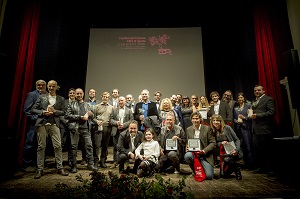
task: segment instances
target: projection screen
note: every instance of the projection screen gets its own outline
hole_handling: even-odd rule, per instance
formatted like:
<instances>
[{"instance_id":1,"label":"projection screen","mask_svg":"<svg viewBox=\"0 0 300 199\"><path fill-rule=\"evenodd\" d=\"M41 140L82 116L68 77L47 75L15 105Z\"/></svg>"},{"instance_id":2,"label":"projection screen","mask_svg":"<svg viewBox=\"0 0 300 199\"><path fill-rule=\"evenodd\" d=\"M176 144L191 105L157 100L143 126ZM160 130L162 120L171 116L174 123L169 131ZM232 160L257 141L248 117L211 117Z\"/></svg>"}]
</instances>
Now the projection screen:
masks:
<instances>
[{"instance_id":1,"label":"projection screen","mask_svg":"<svg viewBox=\"0 0 300 199\"><path fill-rule=\"evenodd\" d=\"M89 52L88 57L86 82L85 93L85 98L88 99L88 90L93 87L97 92L96 98L101 101L101 94L106 91L110 93L116 88L120 90L120 96L125 96L131 93L137 103L138 97L143 89L148 89L150 92L150 100L154 100L154 95L155 91L162 91L162 99L178 93L191 97L192 94L201 95L205 95L205 87L201 31L201 27L190 27L188 28L142 28L120 29L114 29L92 28L90 31Z\"/></svg>"}]
</instances>

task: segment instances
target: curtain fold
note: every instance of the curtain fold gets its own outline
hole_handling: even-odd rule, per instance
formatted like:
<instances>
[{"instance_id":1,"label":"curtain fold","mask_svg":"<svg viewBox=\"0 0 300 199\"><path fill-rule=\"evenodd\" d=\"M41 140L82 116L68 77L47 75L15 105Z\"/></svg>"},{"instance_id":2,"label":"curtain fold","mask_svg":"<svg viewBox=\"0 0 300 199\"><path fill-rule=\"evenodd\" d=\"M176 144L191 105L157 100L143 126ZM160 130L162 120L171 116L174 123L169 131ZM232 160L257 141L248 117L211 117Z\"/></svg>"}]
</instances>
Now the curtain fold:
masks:
<instances>
[{"instance_id":1,"label":"curtain fold","mask_svg":"<svg viewBox=\"0 0 300 199\"><path fill-rule=\"evenodd\" d=\"M257 61L258 69L258 75L259 83L264 86L267 95L269 95L273 97L276 103L276 107L277 113L275 117L278 125L280 124L280 120L283 115L284 110L282 103L282 96L280 88L279 77L278 71L279 65L277 61L277 52L275 51L281 50L276 48L276 42L273 35L274 27L272 27L271 21L275 19L271 12L269 12L271 8L262 2L261 4L254 6L254 26L256 42ZM278 29L274 31L279 31Z\"/></svg>"},{"instance_id":2,"label":"curtain fold","mask_svg":"<svg viewBox=\"0 0 300 199\"><path fill-rule=\"evenodd\" d=\"M35 54L37 38L39 21L40 11L40 0L32 0L28 1L27 5L24 11L24 16L21 31L20 41L18 53L18 58L16 64L16 69L14 81L12 98L10 106L10 112L8 120L8 127L17 130L17 137L19 141L19 149L18 162L20 166L22 163L22 154L24 143L26 136L26 117L23 111L24 102L26 97L27 93L31 91L32 87L34 71L34 66Z\"/></svg>"}]
</instances>

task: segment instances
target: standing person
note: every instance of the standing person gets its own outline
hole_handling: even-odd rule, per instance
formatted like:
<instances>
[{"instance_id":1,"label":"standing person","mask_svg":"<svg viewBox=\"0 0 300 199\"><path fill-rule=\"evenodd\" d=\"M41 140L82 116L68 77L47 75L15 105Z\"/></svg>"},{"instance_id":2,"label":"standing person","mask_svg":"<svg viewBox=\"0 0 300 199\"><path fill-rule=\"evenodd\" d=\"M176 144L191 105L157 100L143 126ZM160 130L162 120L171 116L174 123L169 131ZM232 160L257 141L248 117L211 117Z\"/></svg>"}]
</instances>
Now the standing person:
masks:
<instances>
[{"instance_id":1,"label":"standing person","mask_svg":"<svg viewBox=\"0 0 300 199\"><path fill-rule=\"evenodd\" d=\"M191 113L191 118L193 125L193 126L188 127L186 131L186 137L188 142L188 139L200 139L200 149L198 158L202 165L205 173L206 175L206 179L210 180L213 179L214 175L214 171L213 164L214 166L213 151L216 146L216 141L215 137L212 132L210 127L205 125L201 125L202 119L201 115L198 111ZM190 167L193 172L193 174L195 174L194 165L194 159L193 152L189 151L187 146L187 151L184 156L185 161L189 164Z\"/></svg>"},{"instance_id":2,"label":"standing person","mask_svg":"<svg viewBox=\"0 0 300 199\"><path fill-rule=\"evenodd\" d=\"M183 129L184 127L184 121L182 116L181 105L178 104L177 95L172 95L170 99L172 103L173 107L172 110L173 108L176 112L178 117L179 123L179 124Z\"/></svg>"},{"instance_id":3,"label":"standing person","mask_svg":"<svg viewBox=\"0 0 300 199\"><path fill-rule=\"evenodd\" d=\"M132 95L131 94L127 94L126 97L126 102L125 106L131 110L132 112L133 114L134 112L135 104L136 104Z\"/></svg>"},{"instance_id":4,"label":"standing person","mask_svg":"<svg viewBox=\"0 0 300 199\"><path fill-rule=\"evenodd\" d=\"M232 92L231 90L227 90L223 93L222 97L222 101L226 102L226 104L227 102L231 110L233 110L234 105L235 107L236 102L233 98Z\"/></svg>"},{"instance_id":5,"label":"standing person","mask_svg":"<svg viewBox=\"0 0 300 199\"><path fill-rule=\"evenodd\" d=\"M250 117L252 120L252 129L254 146L256 159L256 163L258 168L256 171L259 173L266 173L271 171L270 158L271 154L270 154L272 138L274 137L276 127L275 118L274 118L276 113L275 102L273 98L265 94L265 91L262 85L254 85L254 94L256 98L252 103L252 107L253 113Z\"/></svg>"},{"instance_id":6,"label":"standing person","mask_svg":"<svg viewBox=\"0 0 300 199\"><path fill-rule=\"evenodd\" d=\"M192 123L190 118L191 114L193 111L190 100L191 99L187 96L183 96L182 101L181 107L183 120L184 120L184 131L186 131L186 129L190 126L192 126Z\"/></svg>"},{"instance_id":7,"label":"standing person","mask_svg":"<svg viewBox=\"0 0 300 199\"><path fill-rule=\"evenodd\" d=\"M160 91L156 91L154 94L155 101L158 112L159 113L160 113L160 109L161 101L162 93Z\"/></svg>"},{"instance_id":8,"label":"standing person","mask_svg":"<svg viewBox=\"0 0 300 199\"><path fill-rule=\"evenodd\" d=\"M27 132L24 144L22 156L22 169L25 170L28 166L32 166L36 167L37 143L37 137L36 128L35 124L38 117L38 115L32 113L31 109L41 94L45 94L46 92L46 82L43 80L37 80L36 83L36 90L32 91L28 93L27 94L24 104L23 110L27 118L26 123Z\"/></svg>"},{"instance_id":9,"label":"standing person","mask_svg":"<svg viewBox=\"0 0 300 199\"><path fill-rule=\"evenodd\" d=\"M65 99L61 96L56 94L56 90L58 89L58 83L54 80L50 80L47 85L49 94L42 94L35 103L32 108L32 113L39 115L36 121L38 143L37 156L37 165L38 169L34 178L39 180L43 174L45 155L46 142L47 134L49 134L52 140L54 151L56 166L58 170L58 174L65 176L69 175L64 171L62 163L63 162L62 153L61 136L59 127L60 125L60 116L63 116L65 112L65 108L64 103Z\"/></svg>"},{"instance_id":10,"label":"standing person","mask_svg":"<svg viewBox=\"0 0 300 199\"><path fill-rule=\"evenodd\" d=\"M180 173L180 159L183 159L186 143L186 135L184 131L180 126L175 124L175 119L174 114L171 112L166 114L165 126L162 127L161 132L159 135L159 139L158 140L160 144L161 148L160 150L159 167L160 172L165 172L168 167L173 166L174 170L174 173ZM177 149L175 150L170 150L166 145L166 141L167 139L171 139L175 141L177 141Z\"/></svg>"},{"instance_id":11,"label":"standing person","mask_svg":"<svg viewBox=\"0 0 300 199\"><path fill-rule=\"evenodd\" d=\"M113 106L108 103L110 96L111 95L107 92L103 92L101 96L102 100L100 104L95 105L94 110L94 120L93 118L94 123L98 125L98 130L95 136L94 158L94 162L98 164L99 160L99 154L100 156L100 167L104 168L108 168L105 162L107 158L109 141L111 136L111 132L112 128L110 122L110 115L112 114L113 110ZM100 146L101 148L101 156L100 153ZM116 107L118 106L117 104Z\"/></svg>"},{"instance_id":12,"label":"standing person","mask_svg":"<svg viewBox=\"0 0 300 199\"><path fill-rule=\"evenodd\" d=\"M68 121L64 116L60 116L60 129L62 146L62 150L68 152L68 161L70 165L70 157L71 151L70 135L70 131L68 127ZM68 91L68 96L69 98L64 101L65 110L67 110L68 104L76 100L75 97L75 90L74 88L70 88Z\"/></svg>"},{"instance_id":13,"label":"standing person","mask_svg":"<svg viewBox=\"0 0 300 199\"><path fill-rule=\"evenodd\" d=\"M86 152L87 166L89 170L93 171L97 171L97 167L94 166L93 157L93 148L90 129L91 129L91 118L93 118L93 114L91 110L89 103L84 101L84 91L80 88L75 89L76 100L70 103L67 108L65 115L66 119L68 119L68 123L70 131L71 149L70 162L71 160L71 173L77 173L77 151L80 138L84 140L84 147Z\"/></svg>"},{"instance_id":14,"label":"standing person","mask_svg":"<svg viewBox=\"0 0 300 199\"><path fill-rule=\"evenodd\" d=\"M243 159L244 161L244 166L249 169L253 169L254 165L254 156L253 141L251 132L252 124L252 120L248 118L248 111L251 107L251 105L246 103L246 99L243 93L238 93L237 96L237 100L236 105L233 109L234 130L236 134L239 138L241 142L241 148L243 149L244 155Z\"/></svg>"},{"instance_id":15,"label":"standing person","mask_svg":"<svg viewBox=\"0 0 300 199\"><path fill-rule=\"evenodd\" d=\"M220 155L220 147L223 147L230 142L234 141L235 148L230 151L231 156L227 157L225 157L223 162L220 166L220 177L224 177L225 178L229 176L232 172L234 172L237 180L241 180L242 178L240 168L237 162L238 161L243 158L243 154L240 148L240 141L234 131L229 125L225 125L225 123L223 119L220 115L214 114L211 118L210 123L212 131L215 135L217 144L218 155Z\"/></svg>"},{"instance_id":16,"label":"standing person","mask_svg":"<svg viewBox=\"0 0 300 199\"><path fill-rule=\"evenodd\" d=\"M87 101L91 107L92 112L94 110L94 106L100 103L100 101L96 99L96 90L92 88L91 88L88 93L88 97L89 97ZM95 136L97 133L98 129L98 125L91 121L91 137L93 145L93 148L95 148ZM84 140L80 139L80 141L82 152L82 160L81 165L85 165L87 164L86 159L86 153L84 149ZM98 164L99 163L95 163L96 167ZM95 155L95 152L93 152L93 155Z\"/></svg>"},{"instance_id":17,"label":"standing person","mask_svg":"<svg viewBox=\"0 0 300 199\"><path fill-rule=\"evenodd\" d=\"M232 111L229 106L228 103L225 102L220 100L220 96L218 92L216 91L214 91L210 93L210 97L212 100L214 104L211 107L207 114L208 118L215 114L221 115L221 116L226 122L230 121L231 123L232 119Z\"/></svg>"},{"instance_id":18,"label":"standing person","mask_svg":"<svg viewBox=\"0 0 300 199\"><path fill-rule=\"evenodd\" d=\"M118 152L119 168L119 173L127 173L129 168L125 168L127 170L124 170L124 166L125 162L131 159L134 163L136 158L135 153L136 148L141 144L143 136L143 133L140 131L138 131L138 122L134 120L132 120L131 122L130 120L129 128L122 132L120 134L117 145ZM138 165L134 164L136 167L132 168L135 173L137 170L137 166Z\"/></svg>"},{"instance_id":19,"label":"standing person","mask_svg":"<svg viewBox=\"0 0 300 199\"><path fill-rule=\"evenodd\" d=\"M112 91L112 95L108 102L109 104L113 106L113 108L117 108L118 104L118 102L119 94L120 94L118 89L113 89Z\"/></svg>"},{"instance_id":20,"label":"standing person","mask_svg":"<svg viewBox=\"0 0 300 199\"><path fill-rule=\"evenodd\" d=\"M136 159L135 164L138 165L137 168L137 172L136 172L138 177L151 176L154 174L154 168L157 166L158 160L160 153L160 147L158 141L156 141L156 136L154 131L151 127L145 130L142 140L142 143L139 145L135 151Z\"/></svg>"},{"instance_id":21,"label":"standing person","mask_svg":"<svg viewBox=\"0 0 300 199\"><path fill-rule=\"evenodd\" d=\"M145 118L151 116L156 116L158 120L159 118L159 116L156 105L155 103L150 101L149 98L149 91L146 89L145 89L141 91L142 101L136 104L135 110L134 113L134 119L138 121L139 127L138 125L138 130L142 131L143 132L145 131L146 127L144 124Z\"/></svg>"},{"instance_id":22,"label":"standing person","mask_svg":"<svg viewBox=\"0 0 300 199\"><path fill-rule=\"evenodd\" d=\"M110 123L112 127L111 134L111 135L113 138L113 162L111 166L111 168L114 168L118 166L117 146L119 137L121 132L127 129L130 123L133 119L133 115L132 111L125 106L125 97L121 96L120 96L118 100L118 106L115 110L114 108L113 111L110 117Z\"/></svg>"}]
</instances>

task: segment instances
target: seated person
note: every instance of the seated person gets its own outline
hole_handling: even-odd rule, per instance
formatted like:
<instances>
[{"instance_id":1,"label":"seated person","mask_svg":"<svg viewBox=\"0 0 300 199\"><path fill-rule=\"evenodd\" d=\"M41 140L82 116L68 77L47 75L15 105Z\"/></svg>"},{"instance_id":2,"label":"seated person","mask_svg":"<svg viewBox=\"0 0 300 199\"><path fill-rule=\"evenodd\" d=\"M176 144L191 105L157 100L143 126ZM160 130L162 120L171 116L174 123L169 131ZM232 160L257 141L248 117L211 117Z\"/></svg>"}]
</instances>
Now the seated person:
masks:
<instances>
[{"instance_id":1,"label":"seated person","mask_svg":"<svg viewBox=\"0 0 300 199\"><path fill-rule=\"evenodd\" d=\"M134 120L130 122L129 127L128 129L120 133L120 134L117 145L118 152L118 156L119 172L122 173L127 173L129 168L125 168L127 170L124 170L124 166L125 162L129 160L130 159L134 161L135 161L135 149L140 145L142 141L143 133L139 131L138 130L138 122ZM137 168L134 168L135 172Z\"/></svg>"},{"instance_id":2,"label":"seated person","mask_svg":"<svg viewBox=\"0 0 300 199\"><path fill-rule=\"evenodd\" d=\"M211 180L213 179L214 175L214 170L213 166L214 164L213 155L213 151L216 146L216 141L214 135L213 135L210 127L205 125L201 125L202 119L201 115L198 111L191 113L191 120L193 124L192 126L188 127L186 131L186 137L188 142L188 139L200 139L200 150L198 151L199 155L198 157L203 167L204 171L206 175L206 179ZM187 146L187 151L184 156L185 161L188 163L194 174L195 174L194 165L194 156L193 151L188 151L188 147Z\"/></svg>"},{"instance_id":3,"label":"seated person","mask_svg":"<svg viewBox=\"0 0 300 199\"><path fill-rule=\"evenodd\" d=\"M143 137L142 142L137 148L135 151L136 158L135 165L138 165L137 170L137 176L139 177L152 176L154 173L154 168L156 167L160 153L160 148L159 143L155 140L155 134L153 129L152 128L148 128L144 133Z\"/></svg>"},{"instance_id":4,"label":"seated person","mask_svg":"<svg viewBox=\"0 0 300 199\"><path fill-rule=\"evenodd\" d=\"M241 172L237 162L238 160L242 159L243 155L242 151L240 149L240 141L239 139L233 130L229 125L225 125L223 118L220 115L214 114L211 118L210 122L212 130L216 137L217 147L223 154L226 154L225 149L224 150L226 144L233 141L235 146L229 153L225 156L220 155L220 177L227 177L232 173L234 172L237 180L241 180L242 178Z\"/></svg>"},{"instance_id":5,"label":"seated person","mask_svg":"<svg viewBox=\"0 0 300 199\"><path fill-rule=\"evenodd\" d=\"M175 119L174 114L170 113L166 114L165 126L162 127L161 132L159 136L159 141L161 148L158 168L159 172L165 172L167 168L171 167L172 165L175 170L174 174L175 173L180 173L180 157L183 156L184 152L184 148L186 144L186 136L184 130L179 125L173 124L175 123ZM170 150L166 145L166 141L167 139L171 139L175 141L177 141L177 149L173 150Z\"/></svg>"}]
</instances>

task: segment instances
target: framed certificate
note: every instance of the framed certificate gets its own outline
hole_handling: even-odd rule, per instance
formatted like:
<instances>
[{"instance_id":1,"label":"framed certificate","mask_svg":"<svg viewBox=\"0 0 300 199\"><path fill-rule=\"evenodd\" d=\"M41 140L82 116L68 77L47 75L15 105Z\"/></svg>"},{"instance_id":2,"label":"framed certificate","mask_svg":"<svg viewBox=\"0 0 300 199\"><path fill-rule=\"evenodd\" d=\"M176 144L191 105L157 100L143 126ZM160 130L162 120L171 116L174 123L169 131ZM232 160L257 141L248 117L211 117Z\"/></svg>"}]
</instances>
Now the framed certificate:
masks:
<instances>
[{"instance_id":1,"label":"framed certificate","mask_svg":"<svg viewBox=\"0 0 300 199\"><path fill-rule=\"evenodd\" d=\"M201 147L200 149L200 140L198 139L188 139L188 150L191 151L200 151Z\"/></svg>"},{"instance_id":2,"label":"framed certificate","mask_svg":"<svg viewBox=\"0 0 300 199\"><path fill-rule=\"evenodd\" d=\"M166 150L177 150L178 149L178 145L177 140L167 139L166 140Z\"/></svg>"}]
</instances>

